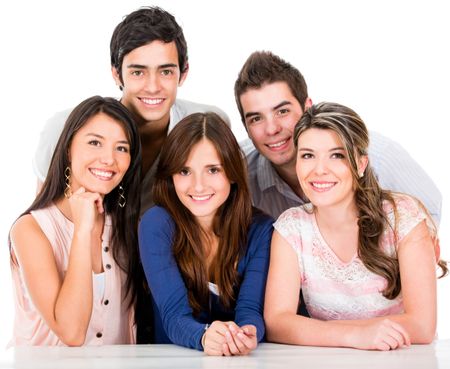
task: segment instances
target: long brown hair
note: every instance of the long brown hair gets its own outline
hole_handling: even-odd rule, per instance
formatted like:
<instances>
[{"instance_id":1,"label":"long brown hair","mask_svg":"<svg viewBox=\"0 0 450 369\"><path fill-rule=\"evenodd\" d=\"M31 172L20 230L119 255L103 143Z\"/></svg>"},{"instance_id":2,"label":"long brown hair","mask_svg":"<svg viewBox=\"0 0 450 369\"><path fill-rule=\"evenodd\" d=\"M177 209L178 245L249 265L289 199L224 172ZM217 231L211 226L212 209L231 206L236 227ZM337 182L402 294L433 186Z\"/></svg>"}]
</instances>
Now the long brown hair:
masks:
<instances>
[{"instance_id":1,"label":"long brown hair","mask_svg":"<svg viewBox=\"0 0 450 369\"><path fill-rule=\"evenodd\" d=\"M294 131L294 141L297 146L299 136L307 130L312 128L332 130L337 133L344 146L352 174L355 191L355 200L358 211L358 224L359 228L358 245L358 255L366 267L372 272L385 278L387 285L382 295L391 300L397 297L401 290L400 270L397 255L387 255L379 246L381 236L386 227L390 227L394 230L394 234L397 234L398 215L393 192L382 189L369 162L362 177L358 174L357 161L359 157L368 155L369 139L369 133L363 121L356 112L344 106L334 103L324 102L313 106L303 114ZM395 221L393 225L388 220L383 208L383 201L388 201L393 207ZM446 262L439 259L438 264L442 271L441 277L448 273ZM428 216L430 223L435 227L432 219L425 207L420 201L416 199L419 205ZM435 228L432 232L437 233Z\"/></svg>"},{"instance_id":2,"label":"long brown hair","mask_svg":"<svg viewBox=\"0 0 450 369\"><path fill-rule=\"evenodd\" d=\"M108 115L122 126L127 136L130 146L130 165L121 182L126 200L126 204L123 208L119 206L119 191L117 187L104 196L104 206L106 214L110 215L112 223L111 250L115 261L122 270L126 272L127 277L126 284L126 299L129 295L130 307L136 297L136 288L143 276L138 254L137 228L140 206L140 184L141 150L140 140L136 126L128 110L116 99L109 97L93 96L78 104L68 117L53 154L46 179L41 190L31 205L22 215L28 214L34 210L45 208L64 196L65 182L65 169L71 166L68 153L74 136L91 118L100 113Z\"/></svg>"},{"instance_id":3,"label":"long brown hair","mask_svg":"<svg viewBox=\"0 0 450 369\"><path fill-rule=\"evenodd\" d=\"M218 249L210 268L219 290L220 300L228 308L236 300L235 289L239 283L237 269L238 260L245 251L247 240L247 233L252 219L252 208L244 156L230 128L217 114L208 112L189 115L176 125L167 138L162 148L153 190L154 202L168 211L176 224L172 250L188 291L189 302L196 315L209 303L208 272L205 264L206 258L204 249L205 235L196 219L180 201L175 191L172 176L183 168L193 146L203 139L209 140L215 147L226 175L231 184L230 194L227 199L217 211L213 224L213 231L219 240Z\"/></svg>"}]
</instances>

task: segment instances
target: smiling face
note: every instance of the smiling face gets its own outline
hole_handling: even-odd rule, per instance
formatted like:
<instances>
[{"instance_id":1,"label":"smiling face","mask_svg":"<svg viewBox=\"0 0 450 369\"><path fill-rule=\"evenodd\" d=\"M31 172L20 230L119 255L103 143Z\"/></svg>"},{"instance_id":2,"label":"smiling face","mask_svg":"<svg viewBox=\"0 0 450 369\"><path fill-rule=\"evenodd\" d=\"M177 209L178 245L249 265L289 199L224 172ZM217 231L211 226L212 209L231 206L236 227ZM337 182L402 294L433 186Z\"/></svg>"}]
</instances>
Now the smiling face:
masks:
<instances>
[{"instance_id":1,"label":"smiling face","mask_svg":"<svg viewBox=\"0 0 450 369\"><path fill-rule=\"evenodd\" d=\"M122 66L122 78L118 75L117 70L113 67L113 76L117 84L122 86L123 95L121 101L140 120L139 125L145 124L147 122L163 127L167 126L170 116L170 110L176 99L177 89L184 81L188 72L181 74L178 62L178 54L175 42L165 43L161 41L154 41L146 45L136 48L124 56Z\"/></svg>"},{"instance_id":2,"label":"smiling face","mask_svg":"<svg viewBox=\"0 0 450 369\"><path fill-rule=\"evenodd\" d=\"M297 176L304 193L317 208L323 207L340 206L348 206L354 203L354 180L344 145L337 133L330 129L326 129L310 128L299 135L298 142L298 147L296 169ZM367 156L358 158L358 172L363 172L367 163Z\"/></svg>"},{"instance_id":3,"label":"smiling face","mask_svg":"<svg viewBox=\"0 0 450 369\"><path fill-rule=\"evenodd\" d=\"M230 182L226 175L217 151L213 144L207 139L203 139L193 146L183 168L177 173L172 176L176 194L184 206L194 215L201 226L208 230L212 225L214 217L220 207L227 199L230 193Z\"/></svg>"},{"instance_id":4,"label":"smiling face","mask_svg":"<svg viewBox=\"0 0 450 369\"><path fill-rule=\"evenodd\" d=\"M87 121L85 125L74 135L72 142L70 146L69 154L71 173L71 184L72 192L74 192L80 187L84 187L86 191L93 192L105 195L112 191L121 181L127 170L130 164L130 145L126 134L121 124L109 116L103 113L98 113Z\"/></svg>"},{"instance_id":5,"label":"smiling face","mask_svg":"<svg viewBox=\"0 0 450 369\"><path fill-rule=\"evenodd\" d=\"M277 82L266 84L258 89L249 89L240 96L246 128L249 136L253 142L258 151L276 166L281 167L294 165L296 158L296 152L293 140L293 132L296 124L303 114L303 110L297 99L295 98L286 82ZM310 106L309 98L305 106Z\"/></svg>"}]
</instances>

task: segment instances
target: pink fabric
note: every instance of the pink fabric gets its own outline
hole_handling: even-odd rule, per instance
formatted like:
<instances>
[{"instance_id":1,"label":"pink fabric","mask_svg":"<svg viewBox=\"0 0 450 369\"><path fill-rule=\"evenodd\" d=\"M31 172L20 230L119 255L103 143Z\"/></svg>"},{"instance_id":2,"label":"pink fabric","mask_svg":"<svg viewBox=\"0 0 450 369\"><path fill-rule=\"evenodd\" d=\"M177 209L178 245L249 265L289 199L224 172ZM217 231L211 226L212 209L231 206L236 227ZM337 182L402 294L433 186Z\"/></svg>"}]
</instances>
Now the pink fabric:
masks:
<instances>
[{"instance_id":1,"label":"pink fabric","mask_svg":"<svg viewBox=\"0 0 450 369\"><path fill-rule=\"evenodd\" d=\"M336 320L365 319L404 312L401 294L393 300L388 300L381 295L386 285L385 279L369 271L356 254L347 264L339 259L323 238L316 222L315 215L308 212L312 209L310 204L292 208L282 214L274 225L275 229L282 235L295 251L297 255L302 289L306 306L311 317L323 320ZM424 220L430 221L415 199L408 196L396 194L395 198L398 215L397 234L390 227L386 228L381 239L380 246L387 254L392 255L396 253L394 242L395 237L400 241L416 226ZM383 207L391 225L395 224L394 212L391 204L385 202ZM431 223L427 223L431 230Z\"/></svg>"},{"instance_id":2,"label":"pink fabric","mask_svg":"<svg viewBox=\"0 0 450 369\"><path fill-rule=\"evenodd\" d=\"M84 344L89 345L119 344L134 343L134 331L130 326L133 316L127 308L127 303L123 301L125 290L123 286L126 277L114 261L110 247L111 222L108 216L105 221L104 231L102 237L102 260L105 273L105 282L104 295L100 297L95 289L93 298L94 302L92 313ZM27 345L65 346L64 344L48 326L36 309L30 297L25 284L20 266L12 265L12 273L15 307L15 316L13 336L8 346ZM43 231L52 246L58 271L63 279L67 269L73 232L73 225L60 211L57 206L53 205L47 208L35 211L31 213ZM104 251L106 246L109 251ZM97 336L101 333L101 338Z\"/></svg>"}]
</instances>

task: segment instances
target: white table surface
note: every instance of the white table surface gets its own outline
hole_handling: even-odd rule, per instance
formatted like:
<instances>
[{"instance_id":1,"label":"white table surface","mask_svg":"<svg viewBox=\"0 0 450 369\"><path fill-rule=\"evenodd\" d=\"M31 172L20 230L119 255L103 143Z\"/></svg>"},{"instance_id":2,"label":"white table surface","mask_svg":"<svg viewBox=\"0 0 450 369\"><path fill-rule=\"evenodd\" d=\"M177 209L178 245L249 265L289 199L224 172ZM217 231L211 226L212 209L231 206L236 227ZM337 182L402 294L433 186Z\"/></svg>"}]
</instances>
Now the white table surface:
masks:
<instances>
[{"instance_id":1,"label":"white table surface","mask_svg":"<svg viewBox=\"0 0 450 369\"><path fill-rule=\"evenodd\" d=\"M132 369L139 368L187 368L217 369L224 368L262 368L269 369L273 368L320 369L330 368L337 369L366 368L395 369L450 369L450 340L441 340L429 345L414 345L409 348L386 352L368 351L338 348L302 347L265 343L261 344L251 355L243 357L209 357L200 352L172 345L125 345L92 347L17 347L1 352L0 361L0 368L66 369L105 368L111 369L122 368Z\"/></svg>"}]
</instances>

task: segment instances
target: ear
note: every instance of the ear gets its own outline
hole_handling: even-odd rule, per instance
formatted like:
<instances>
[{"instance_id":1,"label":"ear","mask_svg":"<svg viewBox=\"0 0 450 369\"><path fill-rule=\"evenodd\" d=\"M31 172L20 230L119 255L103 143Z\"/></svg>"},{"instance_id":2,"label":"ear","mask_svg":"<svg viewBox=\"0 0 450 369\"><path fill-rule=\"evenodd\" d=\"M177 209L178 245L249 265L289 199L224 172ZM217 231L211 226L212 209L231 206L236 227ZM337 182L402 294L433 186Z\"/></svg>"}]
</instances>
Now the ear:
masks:
<instances>
[{"instance_id":1,"label":"ear","mask_svg":"<svg viewBox=\"0 0 450 369\"><path fill-rule=\"evenodd\" d=\"M310 99L312 98L307 97L305 101L305 110L309 109L313 104L312 100Z\"/></svg>"},{"instance_id":2,"label":"ear","mask_svg":"<svg viewBox=\"0 0 450 369\"><path fill-rule=\"evenodd\" d=\"M183 84L187 76L189 69L189 65L187 62L185 71L181 73L180 78L178 83L178 87L181 87Z\"/></svg>"},{"instance_id":3,"label":"ear","mask_svg":"<svg viewBox=\"0 0 450 369\"><path fill-rule=\"evenodd\" d=\"M358 173L361 178L363 176L369 162L368 155L363 155L359 157L358 162Z\"/></svg>"},{"instance_id":4,"label":"ear","mask_svg":"<svg viewBox=\"0 0 450 369\"><path fill-rule=\"evenodd\" d=\"M122 82L119 74L117 70L113 65L111 68L112 76L116 84L119 88L122 88Z\"/></svg>"}]
</instances>

